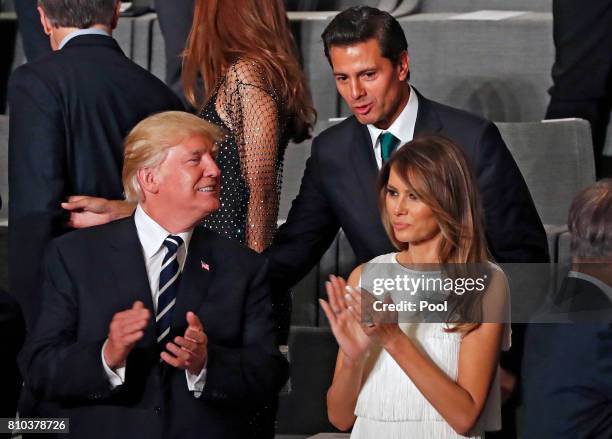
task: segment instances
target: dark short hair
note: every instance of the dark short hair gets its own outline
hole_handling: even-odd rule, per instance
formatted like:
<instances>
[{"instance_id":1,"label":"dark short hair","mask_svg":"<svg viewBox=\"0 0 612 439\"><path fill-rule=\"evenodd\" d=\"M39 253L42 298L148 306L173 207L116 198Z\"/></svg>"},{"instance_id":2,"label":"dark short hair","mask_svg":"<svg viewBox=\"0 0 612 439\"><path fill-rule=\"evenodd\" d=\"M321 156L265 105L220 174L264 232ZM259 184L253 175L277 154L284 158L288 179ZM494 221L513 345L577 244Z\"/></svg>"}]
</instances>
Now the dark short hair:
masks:
<instances>
[{"instance_id":1,"label":"dark short hair","mask_svg":"<svg viewBox=\"0 0 612 439\"><path fill-rule=\"evenodd\" d=\"M38 0L38 4L44 10L52 25L56 27L74 27L82 29L90 27L97 24L106 25L111 25L114 16L117 0Z\"/></svg>"},{"instance_id":2,"label":"dark short hair","mask_svg":"<svg viewBox=\"0 0 612 439\"><path fill-rule=\"evenodd\" d=\"M585 261L602 259L607 260L612 258L612 179L601 180L579 192L575 197L570 208L568 220L568 227L571 234L571 252L573 257Z\"/></svg>"},{"instance_id":3,"label":"dark short hair","mask_svg":"<svg viewBox=\"0 0 612 439\"><path fill-rule=\"evenodd\" d=\"M331 46L347 46L365 42L373 38L377 39L382 55L396 65L399 61L401 53L408 50L406 37L398 21L387 12L368 6L355 6L341 12L331 21L322 34L325 54L331 65L330 52Z\"/></svg>"}]
</instances>

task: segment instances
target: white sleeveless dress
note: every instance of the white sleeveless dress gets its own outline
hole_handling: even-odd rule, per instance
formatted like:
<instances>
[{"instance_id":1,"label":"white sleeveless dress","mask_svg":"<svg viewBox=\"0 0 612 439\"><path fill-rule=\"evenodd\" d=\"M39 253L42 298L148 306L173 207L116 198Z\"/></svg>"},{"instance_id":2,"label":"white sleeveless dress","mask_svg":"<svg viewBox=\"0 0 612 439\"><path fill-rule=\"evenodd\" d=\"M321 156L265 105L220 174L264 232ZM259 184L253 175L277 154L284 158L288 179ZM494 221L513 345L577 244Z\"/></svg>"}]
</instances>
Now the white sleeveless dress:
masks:
<instances>
[{"instance_id":1,"label":"white sleeveless dress","mask_svg":"<svg viewBox=\"0 0 612 439\"><path fill-rule=\"evenodd\" d=\"M360 392L355 411L357 418L352 431L351 439L445 439L484 438L484 431L493 431L501 429L501 405L499 375L499 369L496 374L484 409L476 425L468 436L462 436L456 433L427 400L390 355L383 349L378 356ZM432 361L452 379L457 380L459 352L461 343L461 334L445 332L446 323L400 323L400 327ZM370 263L397 263L395 253L375 257ZM507 350L510 346L510 332L508 323L504 336L502 349ZM406 272L418 276L429 273L406 269Z\"/></svg>"}]
</instances>

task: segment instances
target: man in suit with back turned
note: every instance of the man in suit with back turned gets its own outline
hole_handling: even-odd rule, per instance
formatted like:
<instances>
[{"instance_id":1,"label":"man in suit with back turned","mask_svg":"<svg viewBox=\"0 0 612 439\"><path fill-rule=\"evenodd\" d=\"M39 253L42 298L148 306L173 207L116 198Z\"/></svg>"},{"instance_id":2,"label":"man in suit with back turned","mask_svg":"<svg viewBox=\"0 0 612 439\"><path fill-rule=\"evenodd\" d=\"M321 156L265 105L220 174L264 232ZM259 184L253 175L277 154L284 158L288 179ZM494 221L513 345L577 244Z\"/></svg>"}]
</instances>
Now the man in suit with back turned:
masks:
<instances>
[{"instance_id":1,"label":"man in suit with back turned","mask_svg":"<svg viewBox=\"0 0 612 439\"><path fill-rule=\"evenodd\" d=\"M123 156L123 139L135 124L152 113L182 108L179 100L162 82L127 58L111 36L119 17L120 0L38 0L41 25L49 38L53 52L18 68L12 76L9 86L10 123L9 142L9 183L11 191L9 203L9 272L11 291L21 303L29 328L39 313L40 262L46 245L52 238L71 230L67 223L69 218L60 205L72 195L79 194L101 196L113 199L122 197L121 171Z\"/></svg>"},{"instance_id":2,"label":"man in suit with back turned","mask_svg":"<svg viewBox=\"0 0 612 439\"><path fill-rule=\"evenodd\" d=\"M276 396L287 377L287 363L275 344L265 258L243 246L197 225L219 206L219 170L214 161L215 143L223 136L219 128L185 112L165 112L149 117L137 125L126 139L123 182L127 199L138 202L134 216L67 234L51 242L47 254L42 295L44 308L19 360L26 387L40 401L39 416L70 418L70 436L81 438L243 438L248 436L248 418L245 414L252 404L261 404Z\"/></svg>"},{"instance_id":3,"label":"man in suit with back turned","mask_svg":"<svg viewBox=\"0 0 612 439\"><path fill-rule=\"evenodd\" d=\"M491 253L497 262L548 262L548 250L545 232L527 187L516 164L493 123L473 114L432 101L420 94L409 82L410 72L406 38L400 24L389 14L372 7L362 6L347 9L336 16L322 34L325 53L332 69L338 91L354 115L323 132L314 139L298 195L294 200L286 221L279 229L271 246L265 253L270 261L270 274L274 293L278 296L300 280L320 259L341 227L355 252L357 264L395 250L383 228L377 203L376 178L382 164L394 150L419 135L435 133L445 135L462 147L475 174L483 201L487 240ZM512 355L503 361L514 374L519 372L520 355ZM513 377L504 373L504 381L512 387Z\"/></svg>"},{"instance_id":4,"label":"man in suit with back turned","mask_svg":"<svg viewBox=\"0 0 612 439\"><path fill-rule=\"evenodd\" d=\"M527 439L562 439L579 438L602 439L612 437L612 179L603 179L579 192L573 200L568 217L568 227L571 234L572 267L563 281L546 324L530 326L526 338L526 351L523 366L523 437Z\"/></svg>"}]
</instances>

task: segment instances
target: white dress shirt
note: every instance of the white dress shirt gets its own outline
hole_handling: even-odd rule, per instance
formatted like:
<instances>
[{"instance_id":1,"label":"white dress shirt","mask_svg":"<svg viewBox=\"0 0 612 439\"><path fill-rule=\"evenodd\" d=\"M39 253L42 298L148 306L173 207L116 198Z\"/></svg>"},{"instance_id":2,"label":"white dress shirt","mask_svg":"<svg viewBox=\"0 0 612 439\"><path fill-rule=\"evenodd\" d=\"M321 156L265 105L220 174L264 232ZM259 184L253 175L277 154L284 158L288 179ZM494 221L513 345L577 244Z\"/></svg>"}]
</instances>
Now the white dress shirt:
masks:
<instances>
[{"instance_id":1,"label":"white dress shirt","mask_svg":"<svg viewBox=\"0 0 612 439\"><path fill-rule=\"evenodd\" d=\"M82 29L72 32L63 38L59 46L60 51L69 41L78 36L83 35L101 35L111 37L109 33L103 30L97 28L93 28Z\"/></svg>"},{"instance_id":2,"label":"white dress shirt","mask_svg":"<svg viewBox=\"0 0 612 439\"><path fill-rule=\"evenodd\" d=\"M408 101L400 114L387 130L383 130L370 124L366 125L371 137L378 168L382 168L382 160L380 140L380 135L385 132L389 132L399 139L399 146L402 146L413 139L418 109L418 97L410 85L410 93Z\"/></svg>"},{"instance_id":3,"label":"white dress shirt","mask_svg":"<svg viewBox=\"0 0 612 439\"><path fill-rule=\"evenodd\" d=\"M154 308L154 316L157 310L157 303L159 295L159 278L163 259L167 252L167 248L163 245L164 241L171 233L167 231L146 214L139 204L135 210L134 219L138 237L141 244ZM200 396L203 390L206 378L206 364L199 375L194 375L185 370L188 390L193 391L196 397ZM114 371L109 368L102 353L102 363L112 388L122 385L125 380L125 366L119 367ZM179 265L179 271L182 272L187 256L187 251L193 231L193 229L186 232L174 234L182 238L185 243L177 250L177 258Z\"/></svg>"}]
</instances>

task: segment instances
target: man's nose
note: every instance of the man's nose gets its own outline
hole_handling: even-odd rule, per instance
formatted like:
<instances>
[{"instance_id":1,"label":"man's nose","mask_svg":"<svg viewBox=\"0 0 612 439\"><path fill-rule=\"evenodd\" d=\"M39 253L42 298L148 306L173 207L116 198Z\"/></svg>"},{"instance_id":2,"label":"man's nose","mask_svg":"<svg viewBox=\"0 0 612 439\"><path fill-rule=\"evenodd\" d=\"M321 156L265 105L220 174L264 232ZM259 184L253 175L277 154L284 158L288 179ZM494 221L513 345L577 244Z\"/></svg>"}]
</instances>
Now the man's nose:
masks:
<instances>
[{"instance_id":1,"label":"man's nose","mask_svg":"<svg viewBox=\"0 0 612 439\"><path fill-rule=\"evenodd\" d=\"M221 172L214 159L210 154L206 154L204 160L202 160L203 168L203 173L205 177L218 178Z\"/></svg>"},{"instance_id":2,"label":"man's nose","mask_svg":"<svg viewBox=\"0 0 612 439\"><path fill-rule=\"evenodd\" d=\"M351 98L355 100L356 100L363 96L364 92L364 90L359 80L355 79L351 81L350 86Z\"/></svg>"}]
</instances>

